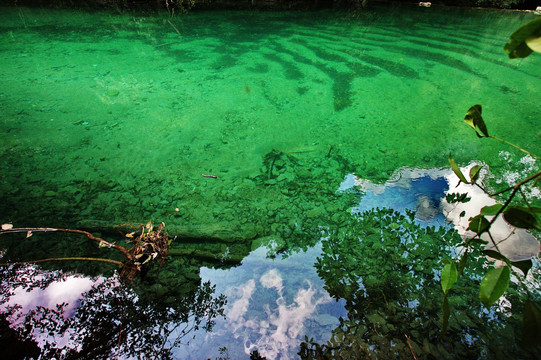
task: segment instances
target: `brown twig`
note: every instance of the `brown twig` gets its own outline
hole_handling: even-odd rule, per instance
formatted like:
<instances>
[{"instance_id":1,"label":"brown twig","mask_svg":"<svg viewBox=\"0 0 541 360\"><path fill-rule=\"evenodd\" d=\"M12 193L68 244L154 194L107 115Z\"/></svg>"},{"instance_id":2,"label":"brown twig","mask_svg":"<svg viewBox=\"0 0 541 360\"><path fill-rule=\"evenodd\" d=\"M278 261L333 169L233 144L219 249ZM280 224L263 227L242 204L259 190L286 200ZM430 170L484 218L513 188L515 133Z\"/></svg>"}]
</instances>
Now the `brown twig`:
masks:
<instances>
[{"instance_id":1,"label":"brown twig","mask_svg":"<svg viewBox=\"0 0 541 360\"><path fill-rule=\"evenodd\" d=\"M179 36L182 36L180 32L174 24L169 20L168 21L168 22L174 29Z\"/></svg>"},{"instance_id":2,"label":"brown twig","mask_svg":"<svg viewBox=\"0 0 541 360\"><path fill-rule=\"evenodd\" d=\"M123 266L123 263L119 261L108 259L100 258L78 257L65 257L63 258L52 258L42 259L30 261L26 261L7 263L0 263L0 266L18 265L25 264L39 263L51 261L96 261L110 263L120 266Z\"/></svg>"},{"instance_id":3,"label":"brown twig","mask_svg":"<svg viewBox=\"0 0 541 360\"><path fill-rule=\"evenodd\" d=\"M114 248L118 250L123 253L128 260L132 260L132 256L127 249L119 245L114 244L106 241L102 238L96 237L90 233L82 230L71 229L53 228L12 228L10 229L0 230L0 234L11 233L19 233L26 232L24 233L33 232L58 232L73 233L83 235L92 240L96 241L101 244L105 245L107 247Z\"/></svg>"},{"instance_id":4,"label":"brown twig","mask_svg":"<svg viewBox=\"0 0 541 360\"><path fill-rule=\"evenodd\" d=\"M61 232L78 234L83 235L92 240L98 242L100 246L113 248L121 252L127 259L123 262L101 258L75 257L42 259L33 261L16 262L8 264L0 264L1 266L16 264L20 264L37 263L49 261L85 260L90 261L98 261L115 264L121 266L121 271L120 275L121 279L131 280L144 264L157 258L164 262L169 252L171 241L168 236L167 232L162 232L165 224L162 222L155 231L150 220L146 225L142 225L141 233L138 237L133 239L134 245L129 249L104 240L104 239L97 237L86 231L73 229L53 228L8 228L10 224L5 224L4 229L0 230L0 234L13 233L27 233L27 237L31 236L33 232ZM126 235L126 237L132 238L135 232Z\"/></svg>"},{"instance_id":5,"label":"brown twig","mask_svg":"<svg viewBox=\"0 0 541 360\"><path fill-rule=\"evenodd\" d=\"M409 348L413 356L414 360L418 360L418 357L413 348L410 342L410 339L406 333L405 335L407 342Z\"/></svg>"},{"instance_id":6,"label":"brown twig","mask_svg":"<svg viewBox=\"0 0 541 360\"><path fill-rule=\"evenodd\" d=\"M492 136L487 136L490 138L504 143L515 148L524 153L534 158L539 159L540 159L540 157L534 154L533 154L526 150L516 145L505 140L491 135Z\"/></svg>"}]
</instances>

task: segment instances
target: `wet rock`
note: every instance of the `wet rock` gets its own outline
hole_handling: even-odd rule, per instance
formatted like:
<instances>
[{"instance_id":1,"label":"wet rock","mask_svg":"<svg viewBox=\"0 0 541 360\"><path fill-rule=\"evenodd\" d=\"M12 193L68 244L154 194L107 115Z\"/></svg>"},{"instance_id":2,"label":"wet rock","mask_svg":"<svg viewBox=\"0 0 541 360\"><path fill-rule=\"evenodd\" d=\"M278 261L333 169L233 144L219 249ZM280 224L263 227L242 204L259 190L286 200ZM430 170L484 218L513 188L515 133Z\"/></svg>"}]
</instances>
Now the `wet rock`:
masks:
<instances>
[{"instance_id":1,"label":"wet rock","mask_svg":"<svg viewBox=\"0 0 541 360\"><path fill-rule=\"evenodd\" d=\"M306 216L310 218L316 218L320 217L323 212L323 209L320 207L316 207L306 212Z\"/></svg>"},{"instance_id":2,"label":"wet rock","mask_svg":"<svg viewBox=\"0 0 541 360\"><path fill-rule=\"evenodd\" d=\"M439 213L439 209L435 205L433 201L427 196L421 196L417 199L416 210L416 217L424 221L431 221Z\"/></svg>"},{"instance_id":3,"label":"wet rock","mask_svg":"<svg viewBox=\"0 0 541 360\"><path fill-rule=\"evenodd\" d=\"M312 177L312 175L310 171L306 169L302 168L297 171L297 176L302 179L307 179Z\"/></svg>"}]
</instances>

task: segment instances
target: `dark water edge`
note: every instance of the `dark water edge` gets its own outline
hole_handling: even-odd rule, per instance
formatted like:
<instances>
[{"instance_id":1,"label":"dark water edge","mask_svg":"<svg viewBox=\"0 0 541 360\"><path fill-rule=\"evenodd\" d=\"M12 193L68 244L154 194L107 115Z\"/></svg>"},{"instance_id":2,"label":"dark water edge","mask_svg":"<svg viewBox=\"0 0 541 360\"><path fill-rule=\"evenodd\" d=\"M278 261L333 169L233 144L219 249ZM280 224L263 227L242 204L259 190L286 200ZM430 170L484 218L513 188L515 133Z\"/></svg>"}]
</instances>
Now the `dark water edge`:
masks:
<instances>
[{"instance_id":1,"label":"dark water edge","mask_svg":"<svg viewBox=\"0 0 541 360\"><path fill-rule=\"evenodd\" d=\"M183 5L183 7L194 10L217 9L230 9L241 10L249 9L268 10L310 10L322 8L360 9L380 4L387 5L405 4L410 5L417 5L418 1L406 0L240 0L195 0L193 4ZM166 7L164 0L41 0L0 0L0 5L21 6L33 6L79 8L109 8L117 10L123 10L147 8L162 9ZM537 0L436 0L431 5L446 6L473 7L526 10L535 10L538 5Z\"/></svg>"}]
</instances>

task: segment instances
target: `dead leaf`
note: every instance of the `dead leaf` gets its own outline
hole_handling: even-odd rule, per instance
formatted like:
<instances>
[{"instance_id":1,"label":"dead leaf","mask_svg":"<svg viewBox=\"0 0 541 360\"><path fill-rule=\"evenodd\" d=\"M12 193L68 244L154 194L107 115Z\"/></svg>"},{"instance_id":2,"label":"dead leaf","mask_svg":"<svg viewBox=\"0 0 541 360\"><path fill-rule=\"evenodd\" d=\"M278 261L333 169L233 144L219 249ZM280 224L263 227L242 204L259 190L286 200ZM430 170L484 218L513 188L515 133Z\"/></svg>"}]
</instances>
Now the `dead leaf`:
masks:
<instances>
[{"instance_id":1,"label":"dead leaf","mask_svg":"<svg viewBox=\"0 0 541 360\"><path fill-rule=\"evenodd\" d=\"M9 230L13 228L13 225L11 224L2 224L1 227L2 230Z\"/></svg>"}]
</instances>

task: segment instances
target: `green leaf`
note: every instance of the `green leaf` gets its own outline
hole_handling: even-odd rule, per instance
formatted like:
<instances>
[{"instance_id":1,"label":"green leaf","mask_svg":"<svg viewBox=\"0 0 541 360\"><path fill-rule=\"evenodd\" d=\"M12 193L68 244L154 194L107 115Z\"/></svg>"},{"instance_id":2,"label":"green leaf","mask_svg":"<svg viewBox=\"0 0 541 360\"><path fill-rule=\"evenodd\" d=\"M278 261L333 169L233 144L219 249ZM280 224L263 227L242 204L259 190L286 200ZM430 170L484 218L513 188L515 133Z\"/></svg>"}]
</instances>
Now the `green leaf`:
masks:
<instances>
[{"instance_id":1,"label":"green leaf","mask_svg":"<svg viewBox=\"0 0 541 360\"><path fill-rule=\"evenodd\" d=\"M459 179L462 182L467 184L469 183L466 179L464 175L462 173L460 169L450 154L449 157L449 162L453 171Z\"/></svg>"},{"instance_id":2,"label":"green leaf","mask_svg":"<svg viewBox=\"0 0 541 360\"><path fill-rule=\"evenodd\" d=\"M525 346L530 348L534 348L541 345L541 310L537 304L528 299L525 304L523 321L522 336L522 340Z\"/></svg>"},{"instance_id":3,"label":"green leaf","mask_svg":"<svg viewBox=\"0 0 541 360\"><path fill-rule=\"evenodd\" d=\"M504 266L502 267L493 269L488 272L482 280L480 286L479 297L482 303L488 308L502 296L508 288L510 280L510 270L508 266Z\"/></svg>"},{"instance_id":4,"label":"green leaf","mask_svg":"<svg viewBox=\"0 0 541 360\"><path fill-rule=\"evenodd\" d=\"M480 214L486 216L491 216L496 215L503 205L501 204L497 204L490 206L486 206L482 208Z\"/></svg>"},{"instance_id":5,"label":"green leaf","mask_svg":"<svg viewBox=\"0 0 541 360\"><path fill-rule=\"evenodd\" d=\"M447 293L446 295L445 293L442 306L443 317L442 322L442 332L445 334L448 329L449 325L450 311L449 305L447 297Z\"/></svg>"},{"instance_id":6,"label":"green leaf","mask_svg":"<svg viewBox=\"0 0 541 360\"><path fill-rule=\"evenodd\" d=\"M472 198L468 197L468 193L452 193L446 195L446 201L451 204L454 203L466 203L470 201L471 199Z\"/></svg>"},{"instance_id":7,"label":"green leaf","mask_svg":"<svg viewBox=\"0 0 541 360\"><path fill-rule=\"evenodd\" d=\"M541 208L539 207L528 207L529 212L532 214L541 214Z\"/></svg>"},{"instance_id":8,"label":"green leaf","mask_svg":"<svg viewBox=\"0 0 541 360\"><path fill-rule=\"evenodd\" d=\"M390 224L389 228L392 230L396 230L400 228L400 225L395 222L394 222Z\"/></svg>"},{"instance_id":9,"label":"green leaf","mask_svg":"<svg viewBox=\"0 0 541 360\"><path fill-rule=\"evenodd\" d=\"M507 263L508 264L512 263L511 262L508 258L501 254L500 252L492 250L483 250L482 252L487 256L488 256L494 259L503 261Z\"/></svg>"},{"instance_id":10,"label":"green leaf","mask_svg":"<svg viewBox=\"0 0 541 360\"><path fill-rule=\"evenodd\" d=\"M503 213L503 217L509 224L518 228L523 228L527 229L536 228L540 228L536 218L529 210L528 208L516 207L508 207Z\"/></svg>"},{"instance_id":11,"label":"green leaf","mask_svg":"<svg viewBox=\"0 0 541 360\"><path fill-rule=\"evenodd\" d=\"M482 215L478 215L470 219L470 221L468 229L478 234L479 235L489 230L490 225L489 221Z\"/></svg>"},{"instance_id":12,"label":"green leaf","mask_svg":"<svg viewBox=\"0 0 541 360\"><path fill-rule=\"evenodd\" d=\"M469 240L471 244L486 245L488 244L488 241L483 240L479 238L476 238Z\"/></svg>"},{"instance_id":13,"label":"green leaf","mask_svg":"<svg viewBox=\"0 0 541 360\"><path fill-rule=\"evenodd\" d=\"M476 104L469 109L464 119L464 120L469 126L473 128L476 133L478 137L482 138L483 137L489 137L488 131L484 121L481 115L482 111L482 105Z\"/></svg>"},{"instance_id":14,"label":"green leaf","mask_svg":"<svg viewBox=\"0 0 541 360\"><path fill-rule=\"evenodd\" d=\"M527 276L528 271L531 269L532 265L532 260L530 259L528 260L526 260L514 262L511 263L512 265L518 268L523 272L524 276Z\"/></svg>"},{"instance_id":15,"label":"green leaf","mask_svg":"<svg viewBox=\"0 0 541 360\"><path fill-rule=\"evenodd\" d=\"M470 173L469 173L471 181L472 185L473 184L478 180L480 171L483 166L481 165L475 165L470 169Z\"/></svg>"},{"instance_id":16,"label":"green leaf","mask_svg":"<svg viewBox=\"0 0 541 360\"><path fill-rule=\"evenodd\" d=\"M518 58L523 58L529 56L534 51L540 52L538 39L541 37L541 18L537 18L525 24L510 35L510 40L504 45L504 50L511 59Z\"/></svg>"},{"instance_id":17,"label":"green leaf","mask_svg":"<svg viewBox=\"0 0 541 360\"><path fill-rule=\"evenodd\" d=\"M441 283L444 294L447 294L448 292L452 287L454 283L456 283L458 275L457 272L456 263L454 262L450 262L445 264L442 270L441 277Z\"/></svg>"},{"instance_id":18,"label":"green leaf","mask_svg":"<svg viewBox=\"0 0 541 360\"><path fill-rule=\"evenodd\" d=\"M528 47L532 50L539 53L540 51L541 53L541 36L533 35L525 38L525 41Z\"/></svg>"}]
</instances>

